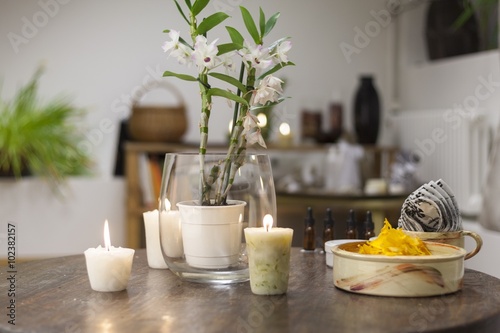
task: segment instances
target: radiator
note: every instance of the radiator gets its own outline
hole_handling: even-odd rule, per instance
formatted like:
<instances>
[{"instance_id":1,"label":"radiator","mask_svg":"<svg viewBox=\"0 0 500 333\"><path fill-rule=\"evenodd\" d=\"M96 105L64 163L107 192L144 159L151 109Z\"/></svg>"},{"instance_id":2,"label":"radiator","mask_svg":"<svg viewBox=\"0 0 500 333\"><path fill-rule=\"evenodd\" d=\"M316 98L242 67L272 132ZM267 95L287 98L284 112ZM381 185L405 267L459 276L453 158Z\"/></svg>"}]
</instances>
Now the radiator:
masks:
<instances>
[{"instance_id":1,"label":"radiator","mask_svg":"<svg viewBox=\"0 0 500 333\"><path fill-rule=\"evenodd\" d=\"M464 110L448 110L437 110L403 111L395 117L395 121L398 144L401 148L411 152L420 159L417 175L418 179L423 183L441 178L450 186L454 193L462 213L475 214L483 180L486 172L489 139L487 122L484 112L468 112Z\"/></svg>"}]
</instances>

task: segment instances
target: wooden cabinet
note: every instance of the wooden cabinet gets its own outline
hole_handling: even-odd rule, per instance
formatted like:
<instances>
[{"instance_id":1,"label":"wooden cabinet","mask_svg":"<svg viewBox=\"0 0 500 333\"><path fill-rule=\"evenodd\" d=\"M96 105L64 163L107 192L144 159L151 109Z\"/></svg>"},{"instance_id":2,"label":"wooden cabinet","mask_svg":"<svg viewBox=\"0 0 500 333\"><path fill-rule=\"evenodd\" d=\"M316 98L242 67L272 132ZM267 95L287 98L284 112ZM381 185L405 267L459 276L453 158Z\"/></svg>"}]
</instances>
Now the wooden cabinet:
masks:
<instances>
[{"instance_id":1,"label":"wooden cabinet","mask_svg":"<svg viewBox=\"0 0 500 333\"><path fill-rule=\"evenodd\" d=\"M277 192L277 224L282 227L290 227L294 229L293 246L302 246L303 228L307 207L312 207L316 217L316 236L319 245L323 227L323 219L327 208L331 208L336 222L335 228L336 238L343 238L345 233L345 223L349 209L354 209L357 214L357 219L359 223L363 222L367 210L372 211L374 221L376 225L376 230L380 230L384 218L387 217L393 225L397 223L401 206L406 196L341 196L314 190L310 190L292 194ZM142 214L146 211L157 208L145 206L143 202L142 188L139 175L139 156L144 153L151 154L162 154L172 152L194 152L199 151L195 145L163 143L131 142L126 142L124 147L125 155L126 199L126 233L127 247L136 249L145 247L145 240ZM296 154L300 151L301 157L308 152L322 153L327 151L327 146L305 146L281 148L270 146L267 152L271 154L278 152ZM365 152L370 156L381 151L389 153L391 159L395 152L393 148L366 147ZM225 147L210 147L211 151L224 151ZM381 163L377 162L375 167ZM376 170L372 172L382 172Z\"/></svg>"},{"instance_id":2,"label":"wooden cabinet","mask_svg":"<svg viewBox=\"0 0 500 333\"><path fill-rule=\"evenodd\" d=\"M321 248L324 226L324 219L326 215L326 209L331 208L334 221L334 238L337 239L345 238L346 232L346 225L350 209L354 210L357 222L357 228L360 234L364 228L364 223L367 211L371 211L376 233L382 228L385 217L394 226L396 226L400 213L401 207L407 195L387 195L375 196L353 195L336 195L319 191L317 192L287 193L277 193L277 212L278 226L283 227L291 227L294 231L292 246L302 247L303 243L305 220L308 206L312 208L315 221L315 237L317 246ZM358 238L363 238L363 235L358 235Z\"/></svg>"}]
</instances>

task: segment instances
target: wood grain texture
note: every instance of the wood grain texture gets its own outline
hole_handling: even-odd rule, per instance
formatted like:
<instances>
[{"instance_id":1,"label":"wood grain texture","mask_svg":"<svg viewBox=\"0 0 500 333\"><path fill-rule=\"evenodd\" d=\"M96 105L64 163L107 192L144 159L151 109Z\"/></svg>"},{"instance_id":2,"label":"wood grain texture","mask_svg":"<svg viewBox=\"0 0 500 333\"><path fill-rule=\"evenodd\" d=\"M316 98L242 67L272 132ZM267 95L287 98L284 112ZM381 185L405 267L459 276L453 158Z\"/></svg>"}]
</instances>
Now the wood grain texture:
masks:
<instances>
[{"instance_id":1,"label":"wood grain texture","mask_svg":"<svg viewBox=\"0 0 500 333\"><path fill-rule=\"evenodd\" d=\"M324 255L317 253L300 253L298 248L293 248L289 289L285 296L258 296L251 293L249 283L226 285L208 285L184 282L168 270L156 270L148 268L145 250L136 251L131 278L126 291L111 293L94 292L90 287L83 255L72 256L18 264L16 295L16 326L7 324L6 312L8 283L6 270L3 266L0 277L2 318L0 322L0 332L225 332L423 332L427 331L460 332L500 332L500 280L486 274L471 270L466 270L463 290L452 295L420 298L400 298L359 295L342 291L333 287L332 270L325 265Z\"/></svg>"}]
</instances>

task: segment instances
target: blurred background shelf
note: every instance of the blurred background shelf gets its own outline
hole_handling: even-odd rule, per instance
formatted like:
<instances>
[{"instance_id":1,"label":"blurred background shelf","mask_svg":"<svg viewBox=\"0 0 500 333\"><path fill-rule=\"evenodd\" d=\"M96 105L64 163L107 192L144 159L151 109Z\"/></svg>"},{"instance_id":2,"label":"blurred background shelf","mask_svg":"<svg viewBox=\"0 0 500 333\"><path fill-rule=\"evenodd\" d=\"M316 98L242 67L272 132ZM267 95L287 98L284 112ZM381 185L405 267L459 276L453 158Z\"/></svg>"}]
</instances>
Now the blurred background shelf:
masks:
<instances>
[{"instance_id":1,"label":"blurred background shelf","mask_svg":"<svg viewBox=\"0 0 500 333\"><path fill-rule=\"evenodd\" d=\"M289 227L294 229L293 246L302 246L304 222L307 207L312 207L315 215L317 245L321 247L323 224L326 208L331 208L336 222L334 227L336 238L343 238L345 234L345 225L350 208L355 210L360 231L368 209L372 212L376 230L380 230L385 217L393 224L397 224L401 206L407 195L389 195L367 196L360 194L351 194L341 195L329 192L320 188L305 188L293 193L277 191L277 224L282 227ZM145 248L145 241L142 214L147 211L157 209L157 203L154 195L150 196L149 202L145 202L144 186L141 182L140 160L145 154L158 155L176 152L191 152L195 153L199 150L195 144L169 143L157 143L135 142L130 141L125 143L126 213L126 246L133 248ZM302 145L289 147L271 146L261 153L270 153L273 163L278 165L284 161L284 155L288 155L300 165L307 159L304 154L308 154L322 156L326 155L330 145ZM392 158L397 149L372 146L365 146L366 158L377 160L372 165L372 173L380 174L382 153L389 153L388 159ZM211 151L224 151L226 145L219 146L210 146ZM161 181L161 170L160 175L156 177L156 182ZM163 168L160 161L160 168Z\"/></svg>"}]
</instances>

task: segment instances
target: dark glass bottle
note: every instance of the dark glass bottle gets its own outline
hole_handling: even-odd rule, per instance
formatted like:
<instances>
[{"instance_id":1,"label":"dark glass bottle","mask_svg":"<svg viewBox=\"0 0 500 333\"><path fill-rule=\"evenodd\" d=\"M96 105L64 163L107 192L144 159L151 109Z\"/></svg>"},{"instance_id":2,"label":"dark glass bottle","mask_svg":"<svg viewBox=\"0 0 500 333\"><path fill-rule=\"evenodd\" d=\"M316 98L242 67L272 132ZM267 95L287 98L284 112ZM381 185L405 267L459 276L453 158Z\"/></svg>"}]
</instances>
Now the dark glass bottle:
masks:
<instances>
[{"instance_id":1,"label":"dark glass bottle","mask_svg":"<svg viewBox=\"0 0 500 333\"><path fill-rule=\"evenodd\" d=\"M357 142L361 144L374 144L376 143L379 131L380 113L380 104L378 94L374 86L372 76L362 76L360 86L359 86L355 96L354 107L354 124Z\"/></svg>"},{"instance_id":2,"label":"dark glass bottle","mask_svg":"<svg viewBox=\"0 0 500 333\"><path fill-rule=\"evenodd\" d=\"M330 208L327 208L326 212L326 216L324 220L323 240L323 244L329 241L334 239L334 221L332 216L332 212Z\"/></svg>"},{"instance_id":3,"label":"dark glass bottle","mask_svg":"<svg viewBox=\"0 0 500 333\"><path fill-rule=\"evenodd\" d=\"M358 237L357 228L357 224L354 210L351 209L349 212L349 216L347 221L346 236L347 239L357 239Z\"/></svg>"},{"instance_id":4,"label":"dark glass bottle","mask_svg":"<svg viewBox=\"0 0 500 333\"><path fill-rule=\"evenodd\" d=\"M364 239L367 240L375 236L374 228L374 224L372 219L372 215L371 211L367 211L366 218L364 224L364 230L365 228L364 235Z\"/></svg>"},{"instance_id":5,"label":"dark glass bottle","mask_svg":"<svg viewBox=\"0 0 500 333\"><path fill-rule=\"evenodd\" d=\"M307 214L305 220L304 238L303 245L303 250L310 251L314 251L315 249L315 220L313 216L313 212L311 207L308 207L307 212Z\"/></svg>"}]
</instances>

